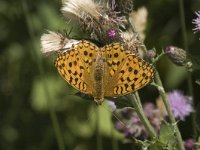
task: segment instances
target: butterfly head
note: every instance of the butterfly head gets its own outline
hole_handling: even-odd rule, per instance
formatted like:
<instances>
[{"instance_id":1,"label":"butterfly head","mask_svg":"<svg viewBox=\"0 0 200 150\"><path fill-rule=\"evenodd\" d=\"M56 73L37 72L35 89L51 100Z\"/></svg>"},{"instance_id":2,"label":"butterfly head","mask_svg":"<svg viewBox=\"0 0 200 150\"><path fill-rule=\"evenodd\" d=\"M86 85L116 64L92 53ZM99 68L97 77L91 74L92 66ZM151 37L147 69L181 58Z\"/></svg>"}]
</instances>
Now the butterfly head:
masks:
<instances>
[{"instance_id":1,"label":"butterfly head","mask_svg":"<svg viewBox=\"0 0 200 150\"><path fill-rule=\"evenodd\" d=\"M101 105L103 103L104 99L105 98L98 99L100 98L94 98L94 100L97 105Z\"/></svg>"}]
</instances>

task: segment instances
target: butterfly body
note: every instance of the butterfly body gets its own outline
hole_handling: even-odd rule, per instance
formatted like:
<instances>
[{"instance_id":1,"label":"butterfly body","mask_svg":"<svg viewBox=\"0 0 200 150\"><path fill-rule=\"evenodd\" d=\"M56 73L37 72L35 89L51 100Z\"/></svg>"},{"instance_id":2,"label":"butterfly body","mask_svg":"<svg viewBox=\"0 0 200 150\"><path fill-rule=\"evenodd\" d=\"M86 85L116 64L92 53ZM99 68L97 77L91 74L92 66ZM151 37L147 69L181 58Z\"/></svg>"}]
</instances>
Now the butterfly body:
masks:
<instances>
[{"instance_id":1,"label":"butterfly body","mask_svg":"<svg viewBox=\"0 0 200 150\"><path fill-rule=\"evenodd\" d=\"M106 70L104 69L106 69L104 61L103 57L102 59L101 51L99 51L96 59L94 63L94 74L92 78L94 78L93 87L92 96L93 94L94 100L99 106L103 101L104 99L104 92L105 86L104 88L105 82L105 76Z\"/></svg>"},{"instance_id":2,"label":"butterfly body","mask_svg":"<svg viewBox=\"0 0 200 150\"><path fill-rule=\"evenodd\" d=\"M122 96L134 92L148 84L153 78L154 74L154 70L152 66L144 61L128 50L124 50L123 45L119 43L115 43L107 45L101 48L98 47L94 44L88 41L82 40L77 44L72 47L71 50L64 52L60 52L55 62L55 66L57 67L58 71L63 78L72 86L76 89L83 93L94 96L94 100L99 106L103 101L105 97L113 97Z\"/></svg>"}]
</instances>

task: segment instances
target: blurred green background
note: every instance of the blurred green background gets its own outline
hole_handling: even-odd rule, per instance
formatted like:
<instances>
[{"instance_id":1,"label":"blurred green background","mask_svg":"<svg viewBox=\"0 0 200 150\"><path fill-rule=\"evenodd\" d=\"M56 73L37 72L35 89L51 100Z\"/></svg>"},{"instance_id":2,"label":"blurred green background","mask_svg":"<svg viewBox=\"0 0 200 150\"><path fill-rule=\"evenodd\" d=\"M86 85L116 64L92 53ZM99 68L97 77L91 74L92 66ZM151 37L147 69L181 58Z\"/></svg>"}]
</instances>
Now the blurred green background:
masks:
<instances>
[{"instance_id":1,"label":"blurred green background","mask_svg":"<svg viewBox=\"0 0 200 150\"><path fill-rule=\"evenodd\" d=\"M76 91L69 86L58 74L54 64L55 57L44 57L40 51L40 36L48 30L59 31L68 30L67 21L62 15L60 11L61 5L61 1L57 0L20 0L6 0L0 1L0 104L0 150L53 150L58 149L56 137L52 123L56 126L54 112L56 113L58 124L60 128L65 145L65 149L70 150L83 150L96 149L98 134L100 131L102 137L103 149L112 149L117 142L119 149L133 148L131 144L125 144L122 135L115 131L110 120L111 115L108 109L105 105L98 108L93 102L84 100L78 96L75 95ZM148 9L148 20L145 43L149 49L154 47L159 51L166 46L173 45L184 48L180 22L179 7L179 1L169 0L155 0L151 1L145 0L135 0L135 9L144 6ZM188 92L187 83L187 73L185 69L174 65L164 56L159 62L158 67L165 87L167 91L174 89L181 89L186 93ZM192 29L194 26L191 21L196 17L194 11L200 10L200 1L196 0L184 0L185 10L185 15L189 49L191 53L199 55L200 51L200 34L193 34ZM151 93L144 93L142 89L140 95L146 101L153 101L158 95L157 91L152 89ZM199 86L194 83L193 87L196 101L199 101ZM200 78L199 71L195 71L193 75L193 81ZM192 136L184 131L183 136L185 138ZM183 126L181 130L190 130ZM152 98L147 97L151 94ZM99 131L95 128L98 126Z\"/></svg>"}]
</instances>

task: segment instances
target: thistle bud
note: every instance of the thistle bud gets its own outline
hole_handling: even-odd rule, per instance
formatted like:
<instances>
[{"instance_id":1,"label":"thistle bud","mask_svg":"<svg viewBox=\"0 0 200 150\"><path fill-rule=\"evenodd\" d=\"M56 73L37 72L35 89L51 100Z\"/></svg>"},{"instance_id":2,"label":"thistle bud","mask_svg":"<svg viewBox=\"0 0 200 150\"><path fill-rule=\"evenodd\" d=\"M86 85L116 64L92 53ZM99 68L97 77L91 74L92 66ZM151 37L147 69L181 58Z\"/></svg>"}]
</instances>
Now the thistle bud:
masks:
<instances>
[{"instance_id":1,"label":"thistle bud","mask_svg":"<svg viewBox=\"0 0 200 150\"><path fill-rule=\"evenodd\" d=\"M156 51L154 50L148 50L146 53L146 57L150 59L154 58L156 55Z\"/></svg>"},{"instance_id":2,"label":"thistle bud","mask_svg":"<svg viewBox=\"0 0 200 150\"><path fill-rule=\"evenodd\" d=\"M185 66L187 62L187 56L186 51L180 48L172 46L169 46L165 48L164 51L165 53L170 59L173 63L179 66Z\"/></svg>"}]
</instances>

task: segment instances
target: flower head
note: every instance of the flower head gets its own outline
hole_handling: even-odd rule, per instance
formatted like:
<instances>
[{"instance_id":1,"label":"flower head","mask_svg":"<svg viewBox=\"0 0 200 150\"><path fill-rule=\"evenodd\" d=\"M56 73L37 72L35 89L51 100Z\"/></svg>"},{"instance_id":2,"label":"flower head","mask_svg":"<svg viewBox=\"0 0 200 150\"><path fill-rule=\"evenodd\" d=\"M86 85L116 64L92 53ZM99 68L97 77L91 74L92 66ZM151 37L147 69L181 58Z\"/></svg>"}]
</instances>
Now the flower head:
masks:
<instances>
[{"instance_id":1,"label":"flower head","mask_svg":"<svg viewBox=\"0 0 200 150\"><path fill-rule=\"evenodd\" d=\"M111 37L111 39L116 37L117 33L118 32L114 29L111 29L107 31L107 34L110 39Z\"/></svg>"},{"instance_id":2,"label":"flower head","mask_svg":"<svg viewBox=\"0 0 200 150\"><path fill-rule=\"evenodd\" d=\"M153 50L148 50L146 53L146 57L151 59L155 57L156 55L156 51L152 49Z\"/></svg>"},{"instance_id":3,"label":"flower head","mask_svg":"<svg viewBox=\"0 0 200 150\"><path fill-rule=\"evenodd\" d=\"M196 145L194 139L191 138L186 140L185 139L184 144L186 149L188 150L192 150L196 148Z\"/></svg>"},{"instance_id":4,"label":"flower head","mask_svg":"<svg viewBox=\"0 0 200 150\"><path fill-rule=\"evenodd\" d=\"M52 31L47 31L49 32L42 35L40 40L41 42L41 52L44 54L49 54L54 52L58 52L58 51L70 49L73 44L77 44L79 42L78 40L70 39L69 39L61 34L61 33L54 32Z\"/></svg>"},{"instance_id":5,"label":"flower head","mask_svg":"<svg viewBox=\"0 0 200 150\"><path fill-rule=\"evenodd\" d=\"M76 19L78 19L81 27L83 31L86 31L91 38L98 38L99 42L103 44L107 44L111 43L115 41L119 41L120 37L119 34L120 28L125 28L125 23L127 23L126 17L122 16L120 12L116 12L113 7L114 3L111 5L105 3L101 1L102 2L97 2L94 0L87 0L83 1L77 0L69 0L64 2L63 3L62 11L64 15L65 16L69 18L70 16L72 20Z\"/></svg>"},{"instance_id":6,"label":"flower head","mask_svg":"<svg viewBox=\"0 0 200 150\"><path fill-rule=\"evenodd\" d=\"M122 43L125 43L123 44L125 49L125 50L129 50L136 54L136 55L140 55L138 56L143 57L143 51L140 51L140 49L143 45L142 44L138 39L138 35L134 34L133 32L127 31L125 32L120 32L121 40L122 38Z\"/></svg>"},{"instance_id":7,"label":"flower head","mask_svg":"<svg viewBox=\"0 0 200 150\"><path fill-rule=\"evenodd\" d=\"M198 16L197 17L195 20L194 18L192 22L195 26L196 27L192 30L194 30L194 33L199 32L200 32L200 11L198 11L194 13Z\"/></svg>"},{"instance_id":8,"label":"flower head","mask_svg":"<svg viewBox=\"0 0 200 150\"><path fill-rule=\"evenodd\" d=\"M148 135L146 131L144 126L140 120L137 114L134 110L135 109L128 108L124 108L120 110L115 110L117 111L115 114L119 115L121 121L115 120L114 121L116 129L121 132L127 137L130 137L143 138L143 139L148 137ZM145 114L154 128L158 131L160 127L160 124L163 118L160 116L160 112L155 106L153 103L145 103L143 106Z\"/></svg>"},{"instance_id":9,"label":"flower head","mask_svg":"<svg viewBox=\"0 0 200 150\"><path fill-rule=\"evenodd\" d=\"M136 11L132 11L134 12L130 13L130 19L134 21L135 29L136 27L138 34L139 32L140 38L140 40L144 41L145 37L145 33L144 32L146 28L147 22L148 12L146 8L147 7L141 7Z\"/></svg>"},{"instance_id":10,"label":"flower head","mask_svg":"<svg viewBox=\"0 0 200 150\"><path fill-rule=\"evenodd\" d=\"M48 31L48 33L43 34L41 37L41 47L42 47L41 49L42 53L49 53L54 51L58 51L60 49L65 45L62 44L65 44L65 38L62 34L50 31Z\"/></svg>"},{"instance_id":11,"label":"flower head","mask_svg":"<svg viewBox=\"0 0 200 150\"><path fill-rule=\"evenodd\" d=\"M121 41L121 37L119 33L119 29L117 28L110 28L105 31L106 32L104 36L102 33L103 38L102 42L103 40L105 44L109 44L114 42L118 42Z\"/></svg>"},{"instance_id":12,"label":"flower head","mask_svg":"<svg viewBox=\"0 0 200 150\"><path fill-rule=\"evenodd\" d=\"M171 61L175 64L179 66L183 66L186 65L187 59L186 51L180 48L173 46L169 46L165 48L164 51L165 53Z\"/></svg>"},{"instance_id":13,"label":"flower head","mask_svg":"<svg viewBox=\"0 0 200 150\"><path fill-rule=\"evenodd\" d=\"M183 95L183 93L182 92L178 90L174 90L174 91L168 93L168 99L172 109L173 113L175 117L176 118L184 121L185 117L189 115L189 114L194 111L193 110L192 104L191 97Z\"/></svg>"},{"instance_id":14,"label":"flower head","mask_svg":"<svg viewBox=\"0 0 200 150\"><path fill-rule=\"evenodd\" d=\"M63 2L63 6L61 10L63 12L64 16L68 16L67 17L71 15L72 14L80 18L85 18L90 17L94 18L98 20L102 14L101 10L101 6L97 3L92 0L87 0L83 1L77 0L68 0Z\"/></svg>"}]
</instances>

